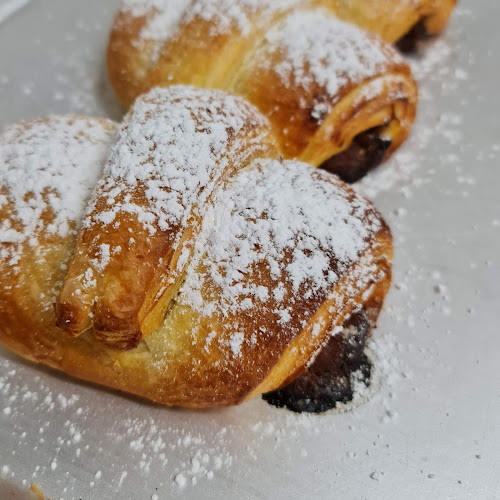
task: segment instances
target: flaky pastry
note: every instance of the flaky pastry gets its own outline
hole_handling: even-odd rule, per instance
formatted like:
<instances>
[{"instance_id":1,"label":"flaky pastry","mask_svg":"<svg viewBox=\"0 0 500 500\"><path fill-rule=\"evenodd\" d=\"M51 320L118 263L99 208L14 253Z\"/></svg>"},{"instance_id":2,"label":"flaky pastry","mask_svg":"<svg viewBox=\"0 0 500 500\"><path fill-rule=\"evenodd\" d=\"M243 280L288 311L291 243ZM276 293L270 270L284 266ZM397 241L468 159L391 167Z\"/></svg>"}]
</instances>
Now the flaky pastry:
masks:
<instances>
[{"instance_id":1,"label":"flaky pastry","mask_svg":"<svg viewBox=\"0 0 500 500\"><path fill-rule=\"evenodd\" d=\"M337 10L352 21L356 14L343 3L290 0L179 0L173 1L126 0L115 18L108 47L107 62L111 82L119 98L126 106L130 106L138 96L156 86L183 84L220 89L247 98L269 119L281 153L286 158L295 158L328 169L351 183L390 155L406 138L414 120L417 101L417 88L409 68L397 51L378 37L336 17Z\"/></svg>"},{"instance_id":2,"label":"flaky pastry","mask_svg":"<svg viewBox=\"0 0 500 500\"><path fill-rule=\"evenodd\" d=\"M74 257L56 307L58 326L77 336L93 325L95 334L110 347L124 349L136 347L140 340L154 329L164 315L183 278L193 244L201 225L202 218L213 192L224 185L229 177L257 157L271 157L277 155L268 123L256 109L243 100L220 92L183 87L154 90L137 100L121 126L116 143L111 147L104 172L95 191L85 218Z\"/></svg>"},{"instance_id":3,"label":"flaky pastry","mask_svg":"<svg viewBox=\"0 0 500 500\"><path fill-rule=\"evenodd\" d=\"M94 211L104 183L110 179L109 163L121 146L133 152L130 142L123 143L130 116L120 130L112 122L69 115L22 123L8 128L0 137L0 273L0 342L21 355L81 378L135 394L169 405L199 407L232 405L282 387L297 378L353 317L365 311L373 323L389 286L393 244L389 229L374 207L336 177L300 162L274 158L266 134L251 136L245 164L235 170L207 196L197 231L190 234L191 248L177 293L169 296L167 311L133 349L122 351L108 347L92 326L76 338L58 329L53 303L75 276L70 262L89 250L84 239L86 218ZM100 228L90 237L107 238L107 247L97 256L90 251L86 269L80 269L90 282L98 275L106 276L108 286L130 291L135 298L133 270L144 247L131 245L129 252L137 257L120 259L124 237L133 238L125 220L123 234L118 234L120 225ZM225 128L209 112L196 118L199 129L186 129L174 163L158 179L173 179L190 156L189 144L198 144L201 129L211 144L214 127L222 134ZM165 102L158 102L159 95L179 102L192 114L191 97L201 90L174 87L145 96L144 103L150 103L153 135L155 108L161 109ZM163 147L170 142L162 135L162 144L146 142L134 153L149 151L165 159ZM161 228L161 212L154 212L155 218L146 218L134 230ZM118 194L110 198L108 191L107 211L123 202ZM240 148L224 149L232 162L240 158ZM149 159L141 164L144 180L148 172ZM145 190L131 191L131 204ZM144 253L145 264L158 262ZM249 105L235 101L243 112ZM225 99L211 90L207 95ZM122 221L118 210L113 221ZM125 214L138 213L130 208Z\"/></svg>"}]
</instances>

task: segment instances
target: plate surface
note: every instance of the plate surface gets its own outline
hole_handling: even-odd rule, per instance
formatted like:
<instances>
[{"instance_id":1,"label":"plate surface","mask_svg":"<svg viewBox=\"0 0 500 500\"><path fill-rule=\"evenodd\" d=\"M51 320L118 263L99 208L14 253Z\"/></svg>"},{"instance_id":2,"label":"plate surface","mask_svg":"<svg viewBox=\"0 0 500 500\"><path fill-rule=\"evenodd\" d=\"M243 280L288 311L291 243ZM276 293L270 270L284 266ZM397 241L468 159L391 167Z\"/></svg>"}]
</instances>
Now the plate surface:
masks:
<instances>
[{"instance_id":1,"label":"plate surface","mask_svg":"<svg viewBox=\"0 0 500 500\"><path fill-rule=\"evenodd\" d=\"M410 139L392 160L367 177L358 188L373 199L392 227L396 249L394 282L372 343L378 373L370 396L354 409L320 416L299 416L255 400L238 408L197 412L163 408L74 380L29 363L0 348L0 498L8 498L6 491L26 489L35 481L49 498L113 499L212 498L386 498L500 498L500 315L500 58L499 2L479 0L459 6L445 35L423 48L420 57L410 60L421 85L419 117ZM0 24L0 127L24 118L72 112L120 119L123 113L108 84L104 64L104 48L116 1L35 0Z\"/></svg>"}]
</instances>

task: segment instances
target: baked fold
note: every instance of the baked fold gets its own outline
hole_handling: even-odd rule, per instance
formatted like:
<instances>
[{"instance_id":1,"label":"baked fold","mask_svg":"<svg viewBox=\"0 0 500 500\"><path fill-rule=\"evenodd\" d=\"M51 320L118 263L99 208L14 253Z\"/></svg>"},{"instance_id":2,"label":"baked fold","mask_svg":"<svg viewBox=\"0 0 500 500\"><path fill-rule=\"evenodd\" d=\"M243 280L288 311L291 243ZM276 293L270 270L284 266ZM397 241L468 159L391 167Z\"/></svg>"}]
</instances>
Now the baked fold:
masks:
<instances>
[{"instance_id":1,"label":"baked fold","mask_svg":"<svg viewBox=\"0 0 500 500\"><path fill-rule=\"evenodd\" d=\"M334 12L340 19L350 22L369 32L375 33L388 43L402 42L405 38L416 41L420 38L439 34L445 27L456 4L456 0L313 0L313 4L323 6Z\"/></svg>"},{"instance_id":2,"label":"baked fold","mask_svg":"<svg viewBox=\"0 0 500 500\"><path fill-rule=\"evenodd\" d=\"M382 157L376 159L375 164L387 157L406 139L415 116L417 90L408 67L389 45L384 44L377 37L362 33L358 28L340 21L322 9L298 11L287 16L267 33L266 37L245 67L241 68L231 90L255 104L271 122L285 158L298 158L314 165L320 165L349 181L355 181L374 165L370 157L367 164L359 163L359 168L349 171L345 161L337 162L339 154L351 148L357 137L368 131L383 141Z\"/></svg>"},{"instance_id":3,"label":"baked fold","mask_svg":"<svg viewBox=\"0 0 500 500\"><path fill-rule=\"evenodd\" d=\"M374 207L335 177L300 162L259 159L251 161L214 192L206 210L180 290L159 325L132 350L119 352L97 341L91 329L76 338L60 334L52 302L60 292L66 272L66 266L80 241L77 235L92 189L109 157L116 127L111 122L73 117L62 117L11 126L0 138L1 204L0 221L0 341L22 356L53 367L77 377L132 393L169 405L200 407L232 405L284 385L303 372L322 348L353 314L375 302L380 306L389 285L393 245L389 229ZM33 181L21 187L25 176Z\"/></svg>"},{"instance_id":4,"label":"baked fold","mask_svg":"<svg viewBox=\"0 0 500 500\"><path fill-rule=\"evenodd\" d=\"M115 19L108 47L107 61L110 79L120 100L128 107L138 95L156 86L183 84L220 89L243 96L258 107L270 121L284 157L306 161L316 166L322 165L349 181L355 181L391 154L406 138L414 120L417 101L417 88L409 68L393 47L384 43L381 39L335 17L335 2L318 6L316 2L293 0L265 1L205 0L181 1L165 3L129 0L123 4ZM333 157L339 161L327 161Z\"/></svg>"},{"instance_id":5,"label":"baked fold","mask_svg":"<svg viewBox=\"0 0 500 500\"><path fill-rule=\"evenodd\" d=\"M256 109L241 99L216 91L197 90L188 86L154 90L137 100L121 126L117 142L111 148L104 172L93 195L64 285L56 304L57 324L71 335L78 335L92 326L99 340L114 348L129 349L134 347L157 326L178 289L186 268L191 250L200 228L203 214L215 189L225 183L229 177L256 157L276 155L268 123Z\"/></svg>"}]
</instances>

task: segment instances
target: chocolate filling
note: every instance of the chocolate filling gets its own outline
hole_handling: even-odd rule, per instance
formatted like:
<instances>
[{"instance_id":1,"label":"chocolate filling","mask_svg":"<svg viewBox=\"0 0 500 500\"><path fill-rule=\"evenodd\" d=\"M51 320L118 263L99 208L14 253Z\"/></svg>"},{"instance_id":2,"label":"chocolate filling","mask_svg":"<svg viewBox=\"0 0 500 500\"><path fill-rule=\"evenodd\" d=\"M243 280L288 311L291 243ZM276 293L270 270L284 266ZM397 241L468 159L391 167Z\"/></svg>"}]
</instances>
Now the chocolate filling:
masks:
<instances>
[{"instance_id":1,"label":"chocolate filling","mask_svg":"<svg viewBox=\"0 0 500 500\"><path fill-rule=\"evenodd\" d=\"M425 25L425 21L426 20L422 19L413 26L407 34L403 36L400 40L395 43L396 47L402 52L408 54L417 52L419 42L426 39L430 37Z\"/></svg>"},{"instance_id":2,"label":"chocolate filling","mask_svg":"<svg viewBox=\"0 0 500 500\"><path fill-rule=\"evenodd\" d=\"M344 325L342 333L332 336L310 367L290 384L282 388L263 395L263 399L272 405L279 407L284 407L296 412L307 412L320 413L335 407L340 402L345 403L353 400L353 374L356 374L356 380L364 383L368 386L370 382L371 364L364 352L365 343L372 325L363 309L350 317Z\"/></svg>"},{"instance_id":3,"label":"chocolate filling","mask_svg":"<svg viewBox=\"0 0 500 500\"><path fill-rule=\"evenodd\" d=\"M380 137L378 130L374 128L361 133L354 138L350 146L345 150L323 162L319 167L337 175L345 182L353 183L360 179L370 170L380 164L386 152L391 144L391 140Z\"/></svg>"}]
</instances>

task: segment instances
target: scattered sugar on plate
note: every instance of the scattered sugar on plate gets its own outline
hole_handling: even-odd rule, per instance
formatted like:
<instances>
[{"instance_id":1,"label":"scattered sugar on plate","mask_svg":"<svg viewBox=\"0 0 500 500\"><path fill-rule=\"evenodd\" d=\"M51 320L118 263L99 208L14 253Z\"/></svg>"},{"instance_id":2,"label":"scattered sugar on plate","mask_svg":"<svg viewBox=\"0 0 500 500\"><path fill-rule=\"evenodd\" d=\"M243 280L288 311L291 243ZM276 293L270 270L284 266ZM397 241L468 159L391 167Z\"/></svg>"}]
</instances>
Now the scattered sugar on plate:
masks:
<instances>
[{"instance_id":1,"label":"scattered sugar on plate","mask_svg":"<svg viewBox=\"0 0 500 500\"><path fill-rule=\"evenodd\" d=\"M184 488L187 482L186 478L183 473L179 473L175 476L174 480L175 482L179 487L180 488Z\"/></svg>"},{"instance_id":2,"label":"scattered sugar on plate","mask_svg":"<svg viewBox=\"0 0 500 500\"><path fill-rule=\"evenodd\" d=\"M393 296L384 311L385 318L374 333L374 343L370 347L382 361L375 364L386 373L378 390L354 411L330 416L294 415L270 408L257 400L241 408L227 410L222 418L218 412L203 415L204 425L194 423L189 413L148 407L146 416L137 414L138 407L144 412L143 403L57 377L51 372L34 368L3 351L0 360L0 393L3 401L17 396L9 406L11 414L0 413L0 418L18 440L17 457L26 457L25 463L33 466L26 475L15 457L5 459L9 464L2 465L2 476L15 472L28 478L35 473L40 479L51 474L50 461L43 466L35 465L42 450L54 453L59 446L68 451L69 460L57 459L57 473L73 472L80 460L99 457L99 446L129 450L130 443L145 434L143 449L131 450L126 460L135 459L140 474L152 479L163 474L166 479L158 494L150 495L153 500L167 496L174 477L181 474L194 491L202 491L209 471L214 471L214 482L219 473L231 476L248 452L251 460L259 460L270 447L286 462L293 442L307 443L318 433L334 428L337 437L347 422L355 424L353 433L371 434L371 425L387 425L389 440L391 431L406 416L396 411L397 419L380 422L385 412L395 412L396 402L387 394L391 389L396 395L407 390L419 395L423 391L416 372L438 358L431 352L412 351L416 346L398 344L398 332L388 333L387 324L401 329L408 322L408 309L415 315L410 331L439 312L440 302L424 311L420 309L414 291L415 285L426 279L430 302L440 298L444 290L451 291L446 270L431 276L418 265L397 273ZM436 133L452 145L459 141L460 119L451 115L440 121L427 122L435 116L429 109L435 103L425 84L425 80L447 79L446 88L458 95L456 85L467 84L474 74L466 67L450 68L457 82L443 73L450 62L463 47L454 29L452 43L449 39L437 40L425 50L425 57L415 61L414 69L422 84L422 120L418 122L407 145L387 163L365 178L360 189L374 198L384 197L389 191L401 194L399 204L405 215L396 214L390 220L395 236L412 237L404 232L413 215L406 207L412 193L426 189L426 182L432 182L420 160ZM93 67L92 55L75 61L58 62L58 92L62 92L70 109L94 112L94 85L84 68ZM435 169L457 169L456 185L475 189L475 172L460 171L460 152L449 153L443 156L437 155ZM349 443L341 449L371 458L385 449L386 439L377 437L361 452ZM116 456L114 467L105 463L114 474L114 487L133 478L121 478L120 456ZM464 265L480 273L487 261L478 256L465 261ZM81 442L75 443L69 427L48 424L70 420L81 434ZM95 443L87 429L93 429L96 421L102 422L102 443ZM71 73L81 74L82 85L72 93L67 76ZM362 469L368 478L388 480L378 468ZM401 353L410 352L417 366L403 366L400 361ZM485 161L500 150L493 147L478 154L478 162ZM35 427L15 418L20 410L32 416ZM491 232L498 227L498 216L492 215L487 222ZM253 442L243 444L237 439L246 432L254 437ZM68 489L67 497L78 494L73 481L63 486ZM454 186L442 186L442 197L446 200ZM209 456L209 468L202 474L204 453ZM47 439L38 445L38 428ZM193 471L192 456L200 463ZM108 419L110 414L116 421L113 428ZM73 395L79 396L81 400L70 403ZM8 84L5 78L0 78L0 85ZM259 416L258 421L251 417L252 411ZM63 446L57 443L58 436L64 440ZM32 88L34 82L21 82ZM112 400L116 405L106 406ZM62 391L60 399L56 391ZM223 426L227 432L219 432Z\"/></svg>"}]
</instances>

